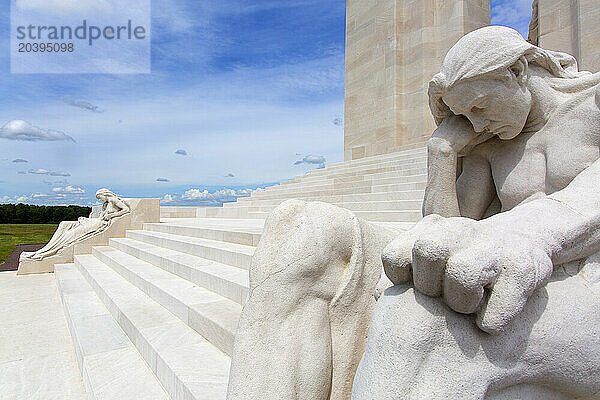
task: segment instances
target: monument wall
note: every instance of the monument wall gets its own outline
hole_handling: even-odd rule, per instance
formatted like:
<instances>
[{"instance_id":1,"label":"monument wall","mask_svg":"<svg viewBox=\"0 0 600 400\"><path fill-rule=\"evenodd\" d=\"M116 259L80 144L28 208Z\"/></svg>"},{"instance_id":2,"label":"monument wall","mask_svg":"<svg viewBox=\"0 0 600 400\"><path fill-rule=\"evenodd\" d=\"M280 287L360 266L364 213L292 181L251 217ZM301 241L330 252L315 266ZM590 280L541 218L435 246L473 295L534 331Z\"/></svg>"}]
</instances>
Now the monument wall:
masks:
<instances>
[{"instance_id":1,"label":"monument wall","mask_svg":"<svg viewBox=\"0 0 600 400\"><path fill-rule=\"evenodd\" d=\"M346 40L346 73L344 159L349 160L393 152L400 146L424 142L433 132L435 125L428 108L427 89L429 81L438 70L446 52L463 35L480 27L490 24L490 0L347 0Z\"/></svg>"},{"instance_id":2,"label":"monument wall","mask_svg":"<svg viewBox=\"0 0 600 400\"><path fill-rule=\"evenodd\" d=\"M538 46L545 48L568 53L574 55L578 60L580 69L595 72L600 71L600 1L596 0L537 0L538 26Z\"/></svg>"}]
</instances>

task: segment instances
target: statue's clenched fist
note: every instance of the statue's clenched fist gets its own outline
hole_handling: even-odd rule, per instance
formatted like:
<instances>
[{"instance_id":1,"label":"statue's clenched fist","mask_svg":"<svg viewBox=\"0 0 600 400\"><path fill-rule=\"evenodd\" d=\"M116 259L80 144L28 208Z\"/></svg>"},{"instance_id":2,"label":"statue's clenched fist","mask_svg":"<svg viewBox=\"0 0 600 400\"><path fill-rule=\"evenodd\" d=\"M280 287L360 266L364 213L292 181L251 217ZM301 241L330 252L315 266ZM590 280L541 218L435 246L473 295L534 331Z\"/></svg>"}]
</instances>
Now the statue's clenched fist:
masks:
<instances>
[{"instance_id":1,"label":"statue's clenched fist","mask_svg":"<svg viewBox=\"0 0 600 400\"><path fill-rule=\"evenodd\" d=\"M429 215L407 232L400 235L384 249L382 257L385 273L395 285L412 281L416 290L433 297L442 297L446 304L455 311L466 314L477 313L477 326L489 333L499 333L523 308L530 295L539 287L545 284L553 272L553 265L549 256L530 238L506 226L499 227L490 220L478 221L462 217L444 218L437 215Z\"/></svg>"}]
</instances>

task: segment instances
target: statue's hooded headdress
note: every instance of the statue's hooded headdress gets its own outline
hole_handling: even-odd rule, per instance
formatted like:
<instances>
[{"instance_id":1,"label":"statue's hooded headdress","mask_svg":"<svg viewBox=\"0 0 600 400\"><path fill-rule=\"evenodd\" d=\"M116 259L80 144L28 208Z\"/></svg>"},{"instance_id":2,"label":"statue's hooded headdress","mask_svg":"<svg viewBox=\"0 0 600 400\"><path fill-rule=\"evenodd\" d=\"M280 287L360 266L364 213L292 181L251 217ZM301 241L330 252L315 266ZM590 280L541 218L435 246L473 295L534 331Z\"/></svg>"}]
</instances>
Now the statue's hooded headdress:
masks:
<instances>
[{"instance_id":1,"label":"statue's hooded headdress","mask_svg":"<svg viewBox=\"0 0 600 400\"><path fill-rule=\"evenodd\" d=\"M552 76L562 81L552 85L556 89L566 91L574 91L587 88L600 82L600 75L587 72L579 72L576 59L569 54L542 49L524 40L522 36L515 30L504 26L487 26L471 32L463 37L450 49L445 58L439 73L429 82L429 96L430 108L438 126L445 117L453 115L449 109L442 100L442 96L458 82L492 76L499 76L521 58L525 57L529 64L535 64L549 71ZM568 85L563 84L565 80L569 81Z\"/></svg>"}]
</instances>

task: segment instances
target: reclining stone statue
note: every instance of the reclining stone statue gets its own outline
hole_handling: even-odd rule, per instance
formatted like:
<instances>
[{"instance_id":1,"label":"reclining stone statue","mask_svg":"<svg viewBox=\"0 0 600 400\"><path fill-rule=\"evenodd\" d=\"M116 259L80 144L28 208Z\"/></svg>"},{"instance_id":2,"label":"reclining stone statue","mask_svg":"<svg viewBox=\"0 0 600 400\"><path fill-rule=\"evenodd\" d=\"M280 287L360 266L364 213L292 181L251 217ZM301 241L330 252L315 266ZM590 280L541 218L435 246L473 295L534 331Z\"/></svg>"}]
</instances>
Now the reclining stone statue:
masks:
<instances>
[{"instance_id":1,"label":"reclining stone statue","mask_svg":"<svg viewBox=\"0 0 600 400\"><path fill-rule=\"evenodd\" d=\"M131 212L131 208L128 203L107 189L99 189L95 197L103 203L101 213L96 217L81 217L76 221L62 221L51 239L44 247L34 252L23 252L20 256L18 273L22 274L48 272L52 272L54 263L72 262L73 246L88 241L88 239L97 237L108 231L115 220Z\"/></svg>"},{"instance_id":2,"label":"reclining stone statue","mask_svg":"<svg viewBox=\"0 0 600 400\"><path fill-rule=\"evenodd\" d=\"M251 293L240 318L232 362L228 399L239 399L450 399L600 399L600 99L600 74L580 73L573 56L546 50L527 43L514 29L494 26L479 29L463 37L447 54L439 74L430 83L430 106L438 126L428 143L428 180L423 206L424 219L413 228L392 240L392 234L357 219L352 213L324 203L284 202L268 219L251 268ZM377 282L377 305L369 301ZM371 322L365 350L365 332Z\"/></svg>"},{"instance_id":3,"label":"reclining stone statue","mask_svg":"<svg viewBox=\"0 0 600 400\"><path fill-rule=\"evenodd\" d=\"M42 260L48 257L55 255L64 248L75 243L96 235L106 230L110 225L112 219L124 215L130 211L129 206L121 199L107 189L99 189L96 194L97 199L103 202L102 211L97 218L79 217L77 221L62 221L49 242L42 248L34 252L22 252L20 258L23 259Z\"/></svg>"}]
</instances>

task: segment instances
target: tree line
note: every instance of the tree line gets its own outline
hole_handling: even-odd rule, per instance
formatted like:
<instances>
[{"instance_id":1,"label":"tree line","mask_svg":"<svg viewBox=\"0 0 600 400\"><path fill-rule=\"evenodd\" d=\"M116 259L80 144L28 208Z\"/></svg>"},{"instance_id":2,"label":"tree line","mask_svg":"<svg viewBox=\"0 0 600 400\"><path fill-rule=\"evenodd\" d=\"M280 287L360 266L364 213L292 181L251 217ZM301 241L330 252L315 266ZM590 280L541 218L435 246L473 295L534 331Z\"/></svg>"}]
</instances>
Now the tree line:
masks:
<instances>
[{"instance_id":1,"label":"tree line","mask_svg":"<svg viewBox=\"0 0 600 400\"><path fill-rule=\"evenodd\" d=\"M83 216L87 217L91 212L91 208L71 205L69 206L41 206L20 204L16 205L12 204L0 204L0 224L57 224L63 221L74 221Z\"/></svg>"}]
</instances>

